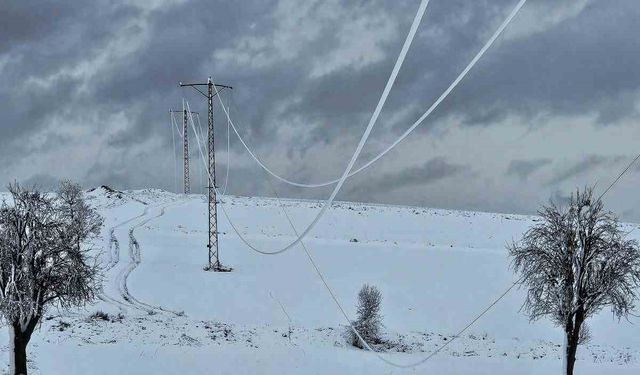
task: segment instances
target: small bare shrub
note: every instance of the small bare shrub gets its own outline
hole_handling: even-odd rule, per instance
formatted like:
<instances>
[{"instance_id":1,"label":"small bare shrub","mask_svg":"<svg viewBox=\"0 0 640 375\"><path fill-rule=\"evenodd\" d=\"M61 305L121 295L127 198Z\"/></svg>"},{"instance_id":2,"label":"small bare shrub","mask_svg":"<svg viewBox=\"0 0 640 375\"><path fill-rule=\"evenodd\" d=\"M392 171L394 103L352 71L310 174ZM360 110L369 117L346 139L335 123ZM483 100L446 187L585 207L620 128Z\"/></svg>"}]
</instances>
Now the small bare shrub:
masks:
<instances>
[{"instance_id":1,"label":"small bare shrub","mask_svg":"<svg viewBox=\"0 0 640 375\"><path fill-rule=\"evenodd\" d=\"M353 323L353 325L363 339L369 344L376 344L381 343L380 334L382 326L382 317L380 313L382 298L381 292L376 287L365 284L358 293L357 314L357 318ZM359 337L351 330L349 334L350 341L352 345L362 349L364 346Z\"/></svg>"}]
</instances>

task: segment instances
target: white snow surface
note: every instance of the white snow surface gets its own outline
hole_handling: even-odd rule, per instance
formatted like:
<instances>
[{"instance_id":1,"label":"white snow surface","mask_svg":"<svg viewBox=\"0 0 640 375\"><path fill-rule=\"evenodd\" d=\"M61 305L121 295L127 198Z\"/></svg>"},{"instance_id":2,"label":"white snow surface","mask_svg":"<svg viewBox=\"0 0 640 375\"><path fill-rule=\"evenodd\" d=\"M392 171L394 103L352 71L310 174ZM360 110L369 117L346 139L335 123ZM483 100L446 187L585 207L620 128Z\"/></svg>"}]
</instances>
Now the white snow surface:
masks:
<instances>
[{"instance_id":1,"label":"white snow surface","mask_svg":"<svg viewBox=\"0 0 640 375\"><path fill-rule=\"evenodd\" d=\"M120 192L97 187L87 197L106 219L101 238L93 244L104 268L103 292L95 303L72 311L49 310L40 328L34 334L28 351L31 374L344 374L547 374L560 372L562 331L545 320L532 322L520 311L525 292L516 288L461 337L424 365L408 370L392 368L370 353L349 346L344 336L345 322L301 249L297 248L278 256L259 256L241 243L220 211L220 256L223 264L234 268L230 273L203 272L207 259L207 205L204 196L175 194L153 189ZM384 336L391 344L378 348L389 358L404 364L424 357L449 340L515 280L504 245L520 236L538 218L528 216L337 202L305 241L342 304L353 317L357 292L365 282L377 286L383 294ZM589 322L593 339L579 349L576 374L637 374L640 369L640 318L619 321L605 310ZM235 222L251 241L262 248L278 248L296 238L275 199L226 196L221 198ZM321 202L285 200L281 202L298 227L306 227L320 208ZM8 334L0 336L0 367L9 368ZM102 318L93 315L99 311L108 314ZM626 231L639 225L624 224ZM639 238L640 229L630 235Z\"/></svg>"}]
</instances>

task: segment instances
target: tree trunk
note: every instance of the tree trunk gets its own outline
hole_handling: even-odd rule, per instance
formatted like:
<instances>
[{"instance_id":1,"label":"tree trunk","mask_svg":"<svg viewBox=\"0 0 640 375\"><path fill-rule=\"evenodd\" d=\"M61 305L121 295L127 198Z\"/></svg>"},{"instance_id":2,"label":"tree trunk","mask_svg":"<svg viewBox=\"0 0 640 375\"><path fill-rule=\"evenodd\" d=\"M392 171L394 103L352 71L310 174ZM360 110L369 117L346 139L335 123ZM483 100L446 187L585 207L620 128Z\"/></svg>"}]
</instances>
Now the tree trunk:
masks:
<instances>
[{"instance_id":1,"label":"tree trunk","mask_svg":"<svg viewBox=\"0 0 640 375\"><path fill-rule=\"evenodd\" d=\"M10 345L12 345L13 353L11 356L11 366L12 368L9 375L28 375L27 362L27 356L26 349L31 337L40 318L40 315L36 315L29 320L29 321L24 328L19 322L13 322L9 328L11 339Z\"/></svg>"},{"instance_id":2,"label":"tree trunk","mask_svg":"<svg viewBox=\"0 0 640 375\"><path fill-rule=\"evenodd\" d=\"M570 333L567 333L566 358L566 375L573 375L575 362L578 343L573 337L574 335Z\"/></svg>"},{"instance_id":3,"label":"tree trunk","mask_svg":"<svg viewBox=\"0 0 640 375\"><path fill-rule=\"evenodd\" d=\"M20 325L13 324L9 329L11 330L12 345L13 353L9 353L12 357L11 359L12 369L9 371L14 371L9 375L27 375L27 361L26 350L30 337L29 333L22 332Z\"/></svg>"},{"instance_id":4,"label":"tree trunk","mask_svg":"<svg viewBox=\"0 0 640 375\"><path fill-rule=\"evenodd\" d=\"M566 375L567 365L567 353L568 341L567 336L569 336L565 333L563 337L563 344L561 353L562 359L562 365L560 369L560 374L565 375Z\"/></svg>"},{"instance_id":5,"label":"tree trunk","mask_svg":"<svg viewBox=\"0 0 640 375\"><path fill-rule=\"evenodd\" d=\"M581 327L584 321L584 311L582 307L579 307L575 317L575 322L573 326L573 329L566 333L567 337L566 369L567 371L566 375L573 375L577 349L579 344Z\"/></svg>"}]
</instances>

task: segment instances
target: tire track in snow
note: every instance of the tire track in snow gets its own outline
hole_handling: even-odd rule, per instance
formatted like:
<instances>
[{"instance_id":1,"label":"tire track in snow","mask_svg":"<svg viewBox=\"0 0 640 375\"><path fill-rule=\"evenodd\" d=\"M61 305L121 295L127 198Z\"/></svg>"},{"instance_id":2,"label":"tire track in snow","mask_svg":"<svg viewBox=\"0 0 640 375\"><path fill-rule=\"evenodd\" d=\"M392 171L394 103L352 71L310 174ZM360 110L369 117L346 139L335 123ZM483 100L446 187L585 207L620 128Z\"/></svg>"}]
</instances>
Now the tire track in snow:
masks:
<instances>
[{"instance_id":1,"label":"tire track in snow","mask_svg":"<svg viewBox=\"0 0 640 375\"><path fill-rule=\"evenodd\" d=\"M134 307L151 314L157 312L170 313L180 317L183 313L170 310L163 307L149 304L141 301L131 294L127 285L128 277L142 261L140 247L139 243L135 237L135 230L145 225L152 220L163 216L168 207L186 203L189 199L185 199L177 202L172 202L161 206L159 213L144 220L136 224L129 228L129 250L130 262L127 268L120 272L116 281L122 298Z\"/></svg>"},{"instance_id":2,"label":"tire track in snow","mask_svg":"<svg viewBox=\"0 0 640 375\"><path fill-rule=\"evenodd\" d=\"M109 262L104 270L108 271L114 267L119 262L120 248L119 242L115 234L116 229L125 225L148 214L149 209L149 205L147 205L142 213L124 221L113 226L109 230L109 243L108 247L109 257ZM114 254L114 245L115 247L115 257Z\"/></svg>"},{"instance_id":3,"label":"tire track in snow","mask_svg":"<svg viewBox=\"0 0 640 375\"><path fill-rule=\"evenodd\" d=\"M121 222L109 228L107 241L109 242L106 247L109 255L109 261L103 269L105 273L114 268L120 262L120 247L119 242L115 234L115 230L127 224L148 214L150 206L146 205L142 213ZM103 286L97 296L101 300L106 303L113 305L123 312L130 306L122 302L117 300L106 293Z\"/></svg>"}]
</instances>

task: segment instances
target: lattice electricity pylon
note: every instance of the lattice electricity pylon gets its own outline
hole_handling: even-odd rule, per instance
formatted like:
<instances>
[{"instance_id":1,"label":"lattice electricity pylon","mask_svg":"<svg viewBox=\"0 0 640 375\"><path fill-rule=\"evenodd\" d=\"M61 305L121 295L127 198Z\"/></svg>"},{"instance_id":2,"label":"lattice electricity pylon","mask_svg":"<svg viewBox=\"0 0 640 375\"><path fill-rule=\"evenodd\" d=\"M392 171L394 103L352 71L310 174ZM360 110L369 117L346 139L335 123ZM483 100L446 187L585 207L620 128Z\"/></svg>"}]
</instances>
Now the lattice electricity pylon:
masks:
<instances>
[{"instance_id":1,"label":"lattice electricity pylon","mask_svg":"<svg viewBox=\"0 0 640 375\"><path fill-rule=\"evenodd\" d=\"M182 111L170 110L171 113L181 113L183 116L183 134L182 132L183 140L183 168L184 194L190 194L190 162L189 153L188 120L188 112L185 107ZM191 111L190 114L198 114L198 112Z\"/></svg>"},{"instance_id":2,"label":"lattice electricity pylon","mask_svg":"<svg viewBox=\"0 0 640 375\"><path fill-rule=\"evenodd\" d=\"M231 89L233 87L213 83L210 77L206 83L195 83L179 84L180 87L192 87L207 98L208 110L208 173L209 177L208 192L208 225L209 235L207 247L208 249L208 266L204 269L213 271L224 272L230 271L231 269L223 266L220 261L219 256L217 221L217 203L216 190L214 132L213 99L218 93L226 88ZM207 93L200 90L197 86L207 86Z\"/></svg>"}]
</instances>

